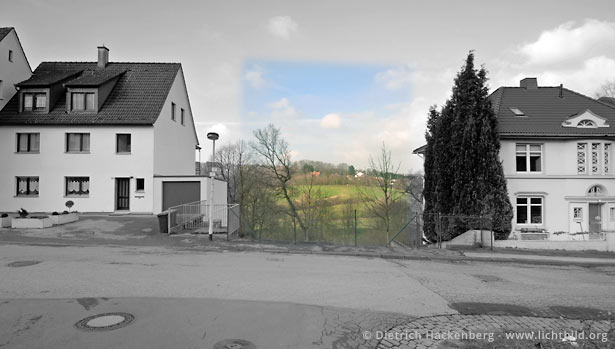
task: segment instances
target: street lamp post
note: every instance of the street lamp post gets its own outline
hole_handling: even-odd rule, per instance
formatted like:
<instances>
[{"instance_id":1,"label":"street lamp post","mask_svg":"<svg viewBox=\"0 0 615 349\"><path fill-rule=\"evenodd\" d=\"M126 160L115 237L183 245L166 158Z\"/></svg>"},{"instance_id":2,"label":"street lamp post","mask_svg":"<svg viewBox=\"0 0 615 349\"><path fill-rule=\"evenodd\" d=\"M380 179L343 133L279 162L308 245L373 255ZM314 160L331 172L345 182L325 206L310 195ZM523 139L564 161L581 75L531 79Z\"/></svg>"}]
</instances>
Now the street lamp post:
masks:
<instances>
[{"instance_id":1,"label":"street lamp post","mask_svg":"<svg viewBox=\"0 0 615 349\"><path fill-rule=\"evenodd\" d=\"M219 138L219 134L214 132L207 133L207 138L213 141L212 154L212 161L210 171L210 197L208 198L209 204L209 241L213 240L213 216L214 194L214 181L215 171L214 173L213 168L215 161L215 141Z\"/></svg>"}]
</instances>

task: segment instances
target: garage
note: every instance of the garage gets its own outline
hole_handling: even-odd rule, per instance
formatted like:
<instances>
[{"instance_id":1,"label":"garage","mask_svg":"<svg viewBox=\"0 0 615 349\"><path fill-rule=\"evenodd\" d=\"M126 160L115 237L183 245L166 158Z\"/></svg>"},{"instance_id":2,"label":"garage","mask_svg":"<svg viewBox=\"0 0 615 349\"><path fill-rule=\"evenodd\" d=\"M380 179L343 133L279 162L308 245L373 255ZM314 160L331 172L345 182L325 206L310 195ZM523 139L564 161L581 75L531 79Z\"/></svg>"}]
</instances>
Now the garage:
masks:
<instances>
[{"instance_id":1,"label":"garage","mask_svg":"<svg viewBox=\"0 0 615 349\"><path fill-rule=\"evenodd\" d=\"M171 207L187 203L195 202L201 200L201 181L162 181L162 209L163 211Z\"/></svg>"}]
</instances>

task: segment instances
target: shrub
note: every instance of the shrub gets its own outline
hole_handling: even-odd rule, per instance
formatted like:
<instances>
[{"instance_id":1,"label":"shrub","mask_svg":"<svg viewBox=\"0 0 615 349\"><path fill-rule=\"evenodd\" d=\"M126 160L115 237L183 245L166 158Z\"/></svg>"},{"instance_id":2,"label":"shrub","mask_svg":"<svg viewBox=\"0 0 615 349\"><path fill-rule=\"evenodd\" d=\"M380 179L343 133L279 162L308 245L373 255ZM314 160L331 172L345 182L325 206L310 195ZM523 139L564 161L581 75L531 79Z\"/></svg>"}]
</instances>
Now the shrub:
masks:
<instances>
[{"instance_id":1,"label":"shrub","mask_svg":"<svg viewBox=\"0 0 615 349\"><path fill-rule=\"evenodd\" d=\"M68 214L69 214L69 212L65 210L65 211L62 212L63 215Z\"/></svg>"},{"instance_id":2,"label":"shrub","mask_svg":"<svg viewBox=\"0 0 615 349\"><path fill-rule=\"evenodd\" d=\"M1 216L1 218L9 217L8 216L8 214L7 213L3 213Z\"/></svg>"},{"instance_id":3,"label":"shrub","mask_svg":"<svg viewBox=\"0 0 615 349\"><path fill-rule=\"evenodd\" d=\"M53 214L51 215L55 215L53 216L58 215L60 214L56 211L55 211L51 213Z\"/></svg>"}]
</instances>

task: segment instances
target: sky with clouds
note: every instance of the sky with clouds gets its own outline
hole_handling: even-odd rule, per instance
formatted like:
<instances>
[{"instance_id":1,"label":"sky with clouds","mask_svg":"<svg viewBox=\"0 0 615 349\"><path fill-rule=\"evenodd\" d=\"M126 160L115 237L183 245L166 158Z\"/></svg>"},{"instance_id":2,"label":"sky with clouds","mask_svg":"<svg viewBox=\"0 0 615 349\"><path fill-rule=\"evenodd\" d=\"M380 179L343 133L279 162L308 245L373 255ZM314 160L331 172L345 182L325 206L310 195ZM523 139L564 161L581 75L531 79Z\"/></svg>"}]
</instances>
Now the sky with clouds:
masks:
<instances>
[{"instance_id":1,"label":"sky with clouds","mask_svg":"<svg viewBox=\"0 0 615 349\"><path fill-rule=\"evenodd\" d=\"M15 26L33 69L42 61L92 61L96 59L96 46L103 44L110 48L110 61L182 62L200 140L206 154L210 145L205 136L208 131L219 131L221 144L253 139L252 131L273 123L282 130L296 160L305 159L351 164L358 168L365 168L370 154L375 154L384 141L403 171L422 170L422 161L410 151L423 144L427 111L431 105L442 105L449 96L455 74L461 67L468 51L474 50L477 64L484 64L489 73L491 90L501 86L516 86L523 77L537 77L541 86L560 85L593 96L602 84L615 78L615 2L605 1L584 2L565 0L498 2L489 1L323 0L299 1L246 1L238 0L170 1L148 0L130 1L4 0L0 6L0 26Z\"/></svg>"}]
</instances>

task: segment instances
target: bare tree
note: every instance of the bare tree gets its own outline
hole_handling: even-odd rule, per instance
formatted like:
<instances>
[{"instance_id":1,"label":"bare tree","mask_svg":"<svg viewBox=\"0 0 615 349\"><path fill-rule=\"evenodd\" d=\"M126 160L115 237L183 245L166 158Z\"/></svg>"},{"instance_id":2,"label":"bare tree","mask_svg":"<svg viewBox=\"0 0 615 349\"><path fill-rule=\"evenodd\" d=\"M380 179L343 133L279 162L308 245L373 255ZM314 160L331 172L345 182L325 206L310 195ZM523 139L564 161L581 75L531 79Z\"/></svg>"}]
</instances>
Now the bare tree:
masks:
<instances>
[{"instance_id":1,"label":"bare tree","mask_svg":"<svg viewBox=\"0 0 615 349\"><path fill-rule=\"evenodd\" d=\"M363 203L370 212L382 220L386 233L387 244L389 242L390 232L392 225L393 212L397 202L403 198L402 192L394 188L400 165L393 164L391 157L391 153L383 142L376 160L370 155L369 161L370 173L375 177L378 190L370 190L370 187L364 188L358 187Z\"/></svg>"},{"instance_id":2,"label":"bare tree","mask_svg":"<svg viewBox=\"0 0 615 349\"><path fill-rule=\"evenodd\" d=\"M304 176L304 185L299 186L298 209L299 212L302 217L306 230L304 231L305 241L310 241L310 233L312 233L312 238L315 238L314 234L320 231L324 228L325 218L328 214L329 208L326 201L326 196L319 187L314 187L315 173L309 173Z\"/></svg>"},{"instance_id":3,"label":"bare tree","mask_svg":"<svg viewBox=\"0 0 615 349\"><path fill-rule=\"evenodd\" d=\"M288 205L288 215L295 219L301 229L305 232L307 228L303 220L299 214L291 196L291 191L289 183L292 178L290 151L287 142L280 136L280 130L270 123L267 127L253 131L256 141L251 144L253 149L261 156L264 166L273 178L274 187L278 195L282 196L286 201Z\"/></svg>"},{"instance_id":4,"label":"bare tree","mask_svg":"<svg viewBox=\"0 0 615 349\"><path fill-rule=\"evenodd\" d=\"M600 88L596 94L595 93L595 98L606 97L615 97L615 79L613 79L613 80L605 82Z\"/></svg>"},{"instance_id":5,"label":"bare tree","mask_svg":"<svg viewBox=\"0 0 615 349\"><path fill-rule=\"evenodd\" d=\"M243 198L249 190L254 181L250 180L251 172L254 172L253 159L253 155L242 139L233 144L222 146L216 153L216 162L220 164L222 178L227 181L229 187L228 194L228 201L232 203L241 203Z\"/></svg>"}]
</instances>

